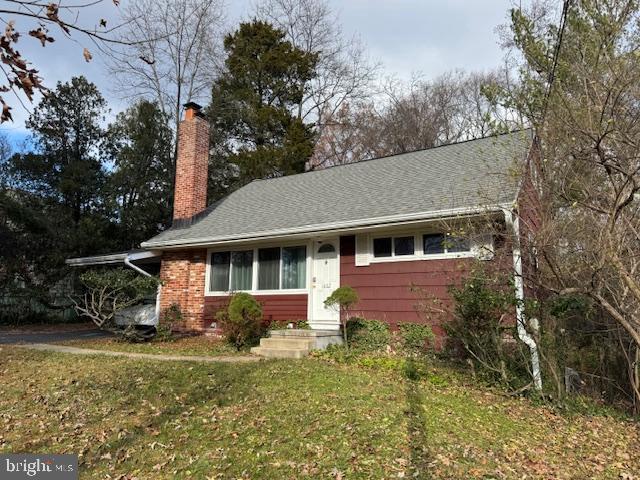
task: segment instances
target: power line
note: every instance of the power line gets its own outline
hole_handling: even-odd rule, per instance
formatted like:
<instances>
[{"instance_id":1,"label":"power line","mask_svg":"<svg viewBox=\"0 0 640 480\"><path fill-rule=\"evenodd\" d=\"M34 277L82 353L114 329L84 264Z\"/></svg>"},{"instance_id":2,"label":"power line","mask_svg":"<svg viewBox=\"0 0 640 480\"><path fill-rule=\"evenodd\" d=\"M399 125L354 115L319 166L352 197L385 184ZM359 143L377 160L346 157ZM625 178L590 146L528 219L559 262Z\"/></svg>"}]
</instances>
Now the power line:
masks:
<instances>
[{"instance_id":1,"label":"power line","mask_svg":"<svg viewBox=\"0 0 640 480\"><path fill-rule=\"evenodd\" d=\"M542 116L541 120L541 124L544 124L548 107L549 100L555 76L560 52L564 34L568 12L572 0L564 0L562 13L560 20L560 26L554 52L552 68L548 77L548 85L545 97Z\"/></svg>"}]
</instances>

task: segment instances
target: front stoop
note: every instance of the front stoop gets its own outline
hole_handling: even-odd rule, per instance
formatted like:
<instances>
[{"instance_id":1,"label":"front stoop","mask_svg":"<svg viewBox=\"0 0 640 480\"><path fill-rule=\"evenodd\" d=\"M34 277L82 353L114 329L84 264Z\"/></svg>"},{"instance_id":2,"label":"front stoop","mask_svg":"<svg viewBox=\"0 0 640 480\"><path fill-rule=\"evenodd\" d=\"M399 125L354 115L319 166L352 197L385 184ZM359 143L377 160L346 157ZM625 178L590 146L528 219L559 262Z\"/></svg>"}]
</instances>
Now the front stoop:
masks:
<instances>
[{"instance_id":1,"label":"front stoop","mask_svg":"<svg viewBox=\"0 0 640 480\"><path fill-rule=\"evenodd\" d=\"M311 350L325 349L329 344L338 344L342 343L342 338L339 331L333 330L284 329L282 330L274 330L269 332L269 337L261 338L260 342L260 346L251 348L251 353L265 357L272 358L302 358L308 355Z\"/></svg>"}]
</instances>

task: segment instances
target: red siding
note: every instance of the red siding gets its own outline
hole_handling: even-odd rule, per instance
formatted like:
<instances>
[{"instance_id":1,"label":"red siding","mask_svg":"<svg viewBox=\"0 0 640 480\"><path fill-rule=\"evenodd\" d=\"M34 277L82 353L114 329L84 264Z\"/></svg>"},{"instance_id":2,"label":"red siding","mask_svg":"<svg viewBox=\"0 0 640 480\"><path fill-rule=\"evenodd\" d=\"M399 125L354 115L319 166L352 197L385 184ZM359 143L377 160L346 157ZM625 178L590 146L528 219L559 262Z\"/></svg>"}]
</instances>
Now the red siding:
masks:
<instances>
[{"instance_id":1,"label":"red siding","mask_svg":"<svg viewBox=\"0 0 640 480\"><path fill-rule=\"evenodd\" d=\"M299 320L307 319L307 294L295 294L285 295L255 295L255 298L261 303L263 310L263 318L267 321L276 320L276 321ZM217 312L228 304L229 296L205 296L205 320L208 325L213 321Z\"/></svg>"},{"instance_id":2,"label":"red siding","mask_svg":"<svg viewBox=\"0 0 640 480\"><path fill-rule=\"evenodd\" d=\"M368 266L355 266L355 236L343 236L341 240L340 281L341 285L349 285L358 291L360 301L355 308L356 312L366 318L382 320L394 325L400 322L421 322L425 321L417 312L416 307L420 296L411 291L411 285L415 285L445 302L451 301L448 292L449 285L458 283L471 266L472 259L427 260L373 263Z\"/></svg>"}]
</instances>

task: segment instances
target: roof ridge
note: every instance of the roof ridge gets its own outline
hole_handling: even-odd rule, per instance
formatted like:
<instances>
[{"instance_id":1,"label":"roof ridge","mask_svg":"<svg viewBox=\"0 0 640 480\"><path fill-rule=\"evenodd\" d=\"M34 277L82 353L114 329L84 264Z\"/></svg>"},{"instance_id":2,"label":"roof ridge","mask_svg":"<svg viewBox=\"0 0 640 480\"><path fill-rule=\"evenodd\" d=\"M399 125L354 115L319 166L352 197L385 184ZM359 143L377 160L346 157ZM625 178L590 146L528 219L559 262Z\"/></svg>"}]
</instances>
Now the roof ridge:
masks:
<instances>
[{"instance_id":1,"label":"roof ridge","mask_svg":"<svg viewBox=\"0 0 640 480\"><path fill-rule=\"evenodd\" d=\"M321 172L335 168L353 166L367 162L386 159L393 157L398 157L414 153L439 149L487 139L496 138L501 136L510 135L521 132L532 131L532 127L528 127L495 134L448 143L420 149L411 150L404 152L385 155L377 157L369 158L347 163L335 165L331 165L321 169L307 171L294 174L278 176L278 177L263 178L255 179L236 190L236 191L246 186L256 182L275 180L294 177L301 175L317 172Z\"/></svg>"}]
</instances>

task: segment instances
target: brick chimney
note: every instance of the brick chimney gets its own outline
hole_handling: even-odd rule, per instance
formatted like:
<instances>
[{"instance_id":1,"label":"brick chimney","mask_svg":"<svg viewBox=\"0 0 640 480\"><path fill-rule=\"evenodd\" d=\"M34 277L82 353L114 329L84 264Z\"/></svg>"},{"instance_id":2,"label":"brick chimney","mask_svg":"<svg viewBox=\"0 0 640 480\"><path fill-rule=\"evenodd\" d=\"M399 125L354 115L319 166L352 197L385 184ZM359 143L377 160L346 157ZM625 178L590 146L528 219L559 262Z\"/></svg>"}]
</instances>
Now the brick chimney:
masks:
<instances>
[{"instance_id":1,"label":"brick chimney","mask_svg":"<svg viewBox=\"0 0 640 480\"><path fill-rule=\"evenodd\" d=\"M201 212L206 208L207 196L208 163L209 151L209 124L201 111L201 106L193 102L185 103L185 118L179 125L174 197L173 214L173 220L188 219Z\"/></svg>"}]
</instances>

